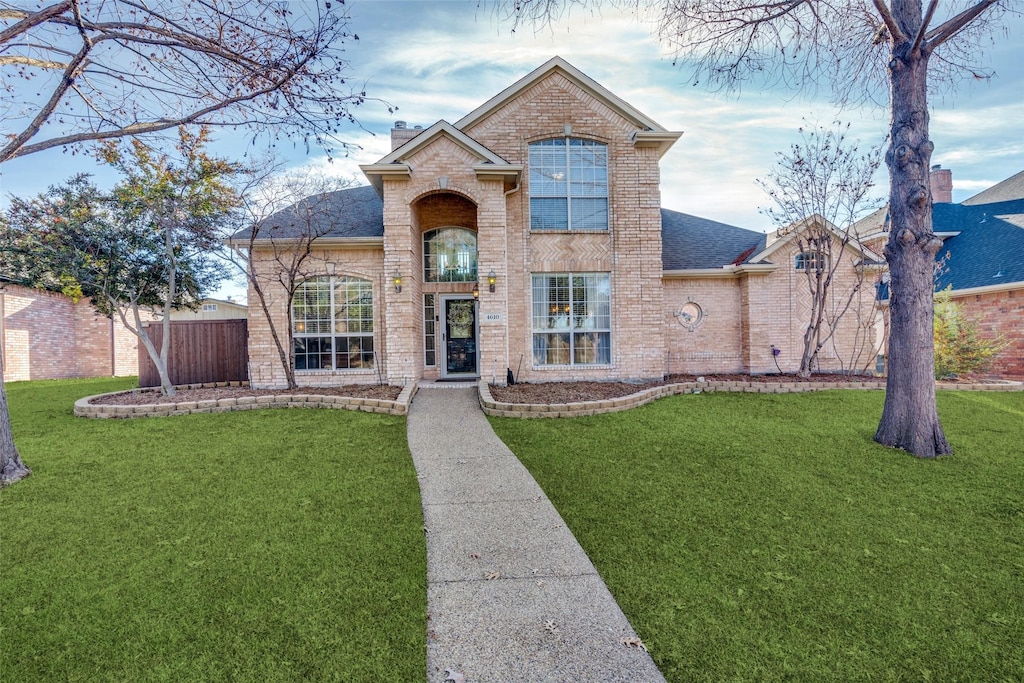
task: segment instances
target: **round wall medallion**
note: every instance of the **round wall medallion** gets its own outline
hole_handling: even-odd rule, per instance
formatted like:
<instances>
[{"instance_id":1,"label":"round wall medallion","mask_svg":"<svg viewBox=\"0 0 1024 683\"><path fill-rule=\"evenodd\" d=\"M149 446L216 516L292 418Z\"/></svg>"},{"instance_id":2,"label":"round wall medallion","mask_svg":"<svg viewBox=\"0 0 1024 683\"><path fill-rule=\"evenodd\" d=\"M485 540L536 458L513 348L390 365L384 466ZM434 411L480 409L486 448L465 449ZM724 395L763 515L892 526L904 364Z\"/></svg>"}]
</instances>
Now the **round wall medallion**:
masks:
<instances>
[{"instance_id":1,"label":"round wall medallion","mask_svg":"<svg viewBox=\"0 0 1024 683\"><path fill-rule=\"evenodd\" d=\"M704 314L702 309L696 302L688 301L678 310L673 315L681 325L692 331L696 328L702 320Z\"/></svg>"}]
</instances>

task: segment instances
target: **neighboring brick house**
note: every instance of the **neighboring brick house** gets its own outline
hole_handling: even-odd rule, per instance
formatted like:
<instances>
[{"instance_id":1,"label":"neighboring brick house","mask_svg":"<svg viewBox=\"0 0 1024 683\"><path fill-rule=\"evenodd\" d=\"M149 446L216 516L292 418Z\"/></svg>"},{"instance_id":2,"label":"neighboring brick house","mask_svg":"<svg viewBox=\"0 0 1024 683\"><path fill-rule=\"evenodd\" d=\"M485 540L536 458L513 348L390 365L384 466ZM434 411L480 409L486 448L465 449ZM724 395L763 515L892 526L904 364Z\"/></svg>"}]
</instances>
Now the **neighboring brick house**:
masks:
<instances>
[{"instance_id":1,"label":"neighboring brick house","mask_svg":"<svg viewBox=\"0 0 1024 683\"><path fill-rule=\"evenodd\" d=\"M65 295L0 282L0 341L2 345L4 381L51 379L102 376L128 376L138 374L138 339L117 321L100 316L87 300L74 301Z\"/></svg>"},{"instance_id":2,"label":"neighboring brick house","mask_svg":"<svg viewBox=\"0 0 1024 683\"><path fill-rule=\"evenodd\" d=\"M952 299L961 304L969 317L976 320L983 336L1004 341L1005 346L990 367L990 374L1011 378L1024 378L1024 170L959 204L952 203L952 171L936 166L931 170L931 188L933 196L933 231L945 241L937 256L936 293L950 286ZM878 251L888 236L888 211L884 207L859 223L855 228L866 244L877 245Z\"/></svg>"},{"instance_id":3,"label":"neighboring brick house","mask_svg":"<svg viewBox=\"0 0 1024 683\"><path fill-rule=\"evenodd\" d=\"M793 235L764 234L662 209L659 160L679 138L559 58L554 58L452 125L444 120L424 129L398 122L392 132L392 153L362 168L371 185L333 193L318 212L317 235L303 283L290 309L282 288L267 287L277 329L293 325L298 383L305 385L483 378L503 383L510 368L520 381L648 379L673 373L794 371L798 365L808 297ZM869 286L821 359L823 370L873 367L880 335L875 326L874 290ZM255 386L280 386L285 382L268 326L250 290L250 378ZM276 272L271 250L306 230L302 202L266 220L254 253L256 274L269 284ZM838 279L848 284L880 258L855 242L845 251ZM238 246L248 243L245 230L234 237Z\"/></svg>"}]
</instances>

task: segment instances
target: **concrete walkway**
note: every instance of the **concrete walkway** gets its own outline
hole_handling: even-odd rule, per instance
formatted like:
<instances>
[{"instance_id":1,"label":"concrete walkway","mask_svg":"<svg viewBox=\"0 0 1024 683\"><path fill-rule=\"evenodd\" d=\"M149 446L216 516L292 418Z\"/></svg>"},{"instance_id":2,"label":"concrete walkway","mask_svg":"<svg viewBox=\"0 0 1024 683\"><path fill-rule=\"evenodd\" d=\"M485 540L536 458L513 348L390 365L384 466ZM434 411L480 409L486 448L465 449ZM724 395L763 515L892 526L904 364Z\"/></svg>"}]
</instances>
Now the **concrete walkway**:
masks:
<instances>
[{"instance_id":1,"label":"concrete walkway","mask_svg":"<svg viewBox=\"0 0 1024 683\"><path fill-rule=\"evenodd\" d=\"M476 388L421 388L413 399L408 419L408 440L418 474L427 529L428 581L427 683L444 683L448 670L464 675L466 683L570 682L575 683L651 683L665 681L646 652L627 642L636 635L585 553L530 474L492 430L480 408Z\"/></svg>"}]
</instances>

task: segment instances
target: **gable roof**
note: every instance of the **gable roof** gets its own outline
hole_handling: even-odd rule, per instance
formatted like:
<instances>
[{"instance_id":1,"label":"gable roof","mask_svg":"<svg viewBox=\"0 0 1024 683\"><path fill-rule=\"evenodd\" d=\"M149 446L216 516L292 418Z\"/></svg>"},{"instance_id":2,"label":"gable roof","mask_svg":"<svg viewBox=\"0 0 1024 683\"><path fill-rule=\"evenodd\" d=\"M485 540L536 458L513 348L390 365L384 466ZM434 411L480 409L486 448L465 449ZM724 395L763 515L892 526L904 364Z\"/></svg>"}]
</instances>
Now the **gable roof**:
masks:
<instances>
[{"instance_id":1,"label":"gable roof","mask_svg":"<svg viewBox=\"0 0 1024 683\"><path fill-rule=\"evenodd\" d=\"M946 258L943 270L937 278L937 290L951 285L954 290L985 288L996 286L1024 285L1024 172L1021 172L959 204L935 204L933 208L933 231L938 232L954 232L959 233L946 240L936 258Z\"/></svg>"},{"instance_id":2,"label":"gable roof","mask_svg":"<svg viewBox=\"0 0 1024 683\"><path fill-rule=\"evenodd\" d=\"M803 230L815 224L819 224L841 242L847 240L846 247L854 250L860 254L864 263L877 264L884 264L884 258L867 247L857 238L857 234L852 229L848 236L830 221L819 214L815 214L793 223L783 229L777 230L767 236L767 246L750 258L754 261L767 260L769 256L796 237Z\"/></svg>"},{"instance_id":3,"label":"gable roof","mask_svg":"<svg viewBox=\"0 0 1024 683\"><path fill-rule=\"evenodd\" d=\"M490 99L456 122L455 127L461 130L471 127L491 115L527 90L554 73L558 73L585 92L640 129L635 135L634 143L638 146L659 147L659 156L663 155L683 133L668 130L617 96L559 56L556 56Z\"/></svg>"},{"instance_id":4,"label":"gable roof","mask_svg":"<svg viewBox=\"0 0 1024 683\"><path fill-rule=\"evenodd\" d=\"M662 266L664 271L722 268L734 264L747 262L749 256L764 249L766 238L765 234L691 215L661 208L662 226Z\"/></svg>"},{"instance_id":5,"label":"gable roof","mask_svg":"<svg viewBox=\"0 0 1024 683\"><path fill-rule=\"evenodd\" d=\"M383 195L383 177L409 177L412 169L404 160L430 145L440 138L445 138L480 159L473 167L479 177L505 178L515 183L523 169L522 165L511 164L469 136L454 127L446 121L440 120L374 164L362 165L360 167L378 193Z\"/></svg>"}]
</instances>

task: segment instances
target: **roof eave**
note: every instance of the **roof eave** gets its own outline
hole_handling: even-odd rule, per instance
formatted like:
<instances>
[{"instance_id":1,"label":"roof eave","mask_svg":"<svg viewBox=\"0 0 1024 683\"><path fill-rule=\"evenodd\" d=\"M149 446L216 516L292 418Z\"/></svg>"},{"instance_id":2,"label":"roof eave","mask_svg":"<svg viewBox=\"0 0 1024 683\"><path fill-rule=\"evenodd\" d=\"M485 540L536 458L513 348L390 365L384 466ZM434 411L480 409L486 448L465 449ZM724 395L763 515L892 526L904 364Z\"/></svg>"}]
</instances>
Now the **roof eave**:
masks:
<instances>
[{"instance_id":1,"label":"roof eave","mask_svg":"<svg viewBox=\"0 0 1024 683\"><path fill-rule=\"evenodd\" d=\"M338 236L332 237L325 236L314 238L312 246L316 248L353 249L359 249L377 247L383 248L383 236L353 237L342 237ZM245 248L251 246L257 248L303 244L307 238L297 237L293 238L260 238L251 241L247 239L228 239L224 242L229 246Z\"/></svg>"},{"instance_id":2,"label":"roof eave","mask_svg":"<svg viewBox=\"0 0 1024 683\"><path fill-rule=\"evenodd\" d=\"M637 131L633 137L633 143L635 148L656 148L658 151L658 157L661 158L674 144L683 134L683 132L663 131Z\"/></svg>"},{"instance_id":3,"label":"roof eave","mask_svg":"<svg viewBox=\"0 0 1024 683\"><path fill-rule=\"evenodd\" d=\"M697 279L732 278L747 274L764 275L772 273L779 268L779 264L769 263L750 263L738 265L732 264L718 268L701 268L685 269L663 270L662 277L669 279Z\"/></svg>"}]
</instances>

